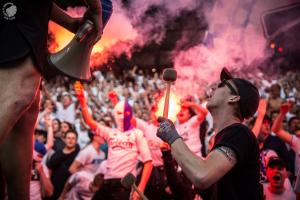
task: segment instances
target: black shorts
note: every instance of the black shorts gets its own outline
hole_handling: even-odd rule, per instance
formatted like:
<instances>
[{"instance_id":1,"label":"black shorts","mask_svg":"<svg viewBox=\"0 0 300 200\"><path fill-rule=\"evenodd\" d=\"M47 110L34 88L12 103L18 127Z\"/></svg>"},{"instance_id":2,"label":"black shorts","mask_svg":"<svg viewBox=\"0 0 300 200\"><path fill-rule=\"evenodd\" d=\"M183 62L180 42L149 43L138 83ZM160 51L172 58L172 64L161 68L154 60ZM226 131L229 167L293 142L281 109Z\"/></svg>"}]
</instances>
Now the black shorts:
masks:
<instances>
[{"instance_id":1,"label":"black shorts","mask_svg":"<svg viewBox=\"0 0 300 200\"><path fill-rule=\"evenodd\" d=\"M47 47L48 25L52 8L52 1L48 0L42 0L44 1L36 0L25 1L23 0L6 0L0 3L0 8L3 9L0 15L0 41L1 45L0 52L0 65L4 63L10 62L27 56L31 53L32 54L37 67L40 72L43 72L43 67L46 60L47 52Z\"/></svg>"}]
</instances>

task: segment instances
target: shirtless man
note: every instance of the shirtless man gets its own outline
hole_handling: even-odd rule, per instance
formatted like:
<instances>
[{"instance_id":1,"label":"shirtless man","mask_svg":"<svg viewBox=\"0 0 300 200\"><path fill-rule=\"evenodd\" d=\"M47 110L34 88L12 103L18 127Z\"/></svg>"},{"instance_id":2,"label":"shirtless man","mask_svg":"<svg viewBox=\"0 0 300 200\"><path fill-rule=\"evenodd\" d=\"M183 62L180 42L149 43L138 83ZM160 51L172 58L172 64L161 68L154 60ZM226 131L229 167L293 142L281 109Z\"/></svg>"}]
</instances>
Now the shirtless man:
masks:
<instances>
[{"instance_id":1,"label":"shirtless man","mask_svg":"<svg viewBox=\"0 0 300 200\"><path fill-rule=\"evenodd\" d=\"M49 0L42 1L36 0L26 1L17 0L13 1L2 1L0 4L2 11L0 15L0 39L1 43L0 58L0 88L1 92L0 99L0 149L1 173L4 177L0 185L6 185L9 199L14 200L29 200L29 186L32 155L32 137L39 109L39 99L40 101L39 88L41 79L44 69L44 64L46 60L47 50L47 45L48 23L50 19L72 32L76 32L82 20L71 17L62 11L56 4ZM102 31L102 10L100 1L96 0L86 0L90 12L89 19L93 21L96 34L96 42L101 37ZM4 194L3 186L0 194ZM7 181L3 183L4 178Z\"/></svg>"}]
</instances>

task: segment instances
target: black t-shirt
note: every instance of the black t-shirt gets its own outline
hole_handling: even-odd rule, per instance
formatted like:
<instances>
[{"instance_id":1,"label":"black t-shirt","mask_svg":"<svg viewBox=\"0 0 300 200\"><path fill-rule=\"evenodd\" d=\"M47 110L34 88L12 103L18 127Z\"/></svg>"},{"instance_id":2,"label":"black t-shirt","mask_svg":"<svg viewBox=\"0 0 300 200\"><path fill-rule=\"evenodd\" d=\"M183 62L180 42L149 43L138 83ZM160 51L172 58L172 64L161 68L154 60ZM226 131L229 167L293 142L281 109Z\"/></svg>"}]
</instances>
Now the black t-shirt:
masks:
<instances>
[{"instance_id":1,"label":"black t-shirt","mask_svg":"<svg viewBox=\"0 0 300 200\"><path fill-rule=\"evenodd\" d=\"M221 199L228 200L249 200L255 200L262 199L262 190L261 186L259 182L259 150L258 144L256 138L250 129L242 124L237 123L229 126L225 128L216 135L215 142L213 149L221 146L225 146L231 148L236 154L237 158L237 162L234 167L217 182L206 191L209 193L209 198L204 199L221 200Z\"/></svg>"},{"instance_id":2,"label":"black t-shirt","mask_svg":"<svg viewBox=\"0 0 300 200\"><path fill-rule=\"evenodd\" d=\"M1 44L0 53L0 63L8 62L19 59L25 56L30 52L32 52L34 56L35 62L39 70L42 71L46 60L47 50L48 21L49 23L52 7L52 1L48 0L31 0L27 1L23 0L10 0L8 1L2 1L0 4L0 8L2 8L0 15L0 40Z\"/></svg>"},{"instance_id":3,"label":"black t-shirt","mask_svg":"<svg viewBox=\"0 0 300 200\"><path fill-rule=\"evenodd\" d=\"M77 148L76 150L69 154L66 154L61 151L55 152L48 162L47 163L47 167L52 170L51 181L54 187L54 193L52 197L47 199L51 200L58 199L64 187L65 183L70 175L69 168L72 163L77 155L79 151Z\"/></svg>"}]
</instances>

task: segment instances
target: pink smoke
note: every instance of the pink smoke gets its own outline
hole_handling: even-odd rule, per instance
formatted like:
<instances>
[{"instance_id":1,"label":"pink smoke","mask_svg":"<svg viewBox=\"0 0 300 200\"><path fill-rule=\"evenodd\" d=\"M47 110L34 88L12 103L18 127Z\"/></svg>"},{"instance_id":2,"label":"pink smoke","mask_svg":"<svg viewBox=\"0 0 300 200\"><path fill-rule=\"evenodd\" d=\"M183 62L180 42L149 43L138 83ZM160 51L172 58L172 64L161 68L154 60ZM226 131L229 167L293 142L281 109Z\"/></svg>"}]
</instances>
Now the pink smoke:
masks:
<instances>
[{"instance_id":1,"label":"pink smoke","mask_svg":"<svg viewBox=\"0 0 300 200\"><path fill-rule=\"evenodd\" d=\"M130 50L134 42L129 42L137 39L136 38L137 34L130 23L129 19L125 16L121 10L118 5L114 3L114 11L109 21L104 30L103 36L99 42L94 46L91 59L90 66L98 66L106 62L109 57L108 54L117 56L123 53L127 53L130 57ZM49 26L49 30L53 33L55 40L50 46L50 52L55 52L60 50L66 46L70 42L74 35L62 27L50 21ZM66 11L70 16L75 17L82 17L85 11L86 11L86 7L68 7Z\"/></svg>"}]
</instances>

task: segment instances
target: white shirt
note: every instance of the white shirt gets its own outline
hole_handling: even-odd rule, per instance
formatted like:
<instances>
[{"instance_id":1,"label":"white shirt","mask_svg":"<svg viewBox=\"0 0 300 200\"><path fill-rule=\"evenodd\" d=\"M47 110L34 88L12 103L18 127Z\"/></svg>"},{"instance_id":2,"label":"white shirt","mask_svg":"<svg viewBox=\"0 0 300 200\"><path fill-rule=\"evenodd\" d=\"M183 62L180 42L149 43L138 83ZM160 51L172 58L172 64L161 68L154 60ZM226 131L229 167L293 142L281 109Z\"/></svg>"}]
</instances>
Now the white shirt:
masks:
<instances>
[{"instance_id":1,"label":"white shirt","mask_svg":"<svg viewBox=\"0 0 300 200\"><path fill-rule=\"evenodd\" d=\"M177 130L179 134L183 139L186 144L192 152L196 154L198 156L202 157L201 154L201 148L200 133L199 128L201 121L200 122L197 115L195 115L186 122L181 124L177 124L176 127Z\"/></svg>"},{"instance_id":2,"label":"white shirt","mask_svg":"<svg viewBox=\"0 0 300 200\"><path fill-rule=\"evenodd\" d=\"M136 118L136 127L141 130L143 132L148 144L151 154L152 158L152 162L153 166L157 167L158 166L162 166L163 164L162 154L160 149L160 145L163 141L159 138L156 135L157 130L157 126L154 125L143 120Z\"/></svg>"},{"instance_id":3,"label":"white shirt","mask_svg":"<svg viewBox=\"0 0 300 200\"><path fill-rule=\"evenodd\" d=\"M135 128L122 133L119 129L114 129L98 124L98 127L95 133L100 136L107 141L108 145L108 156L106 165L107 171L104 177L106 179L119 178L123 178L129 171L135 175L136 175L136 165L138 161L138 157L142 162L150 161L152 160L149 148L146 140L141 130Z\"/></svg>"},{"instance_id":4,"label":"white shirt","mask_svg":"<svg viewBox=\"0 0 300 200\"><path fill-rule=\"evenodd\" d=\"M264 187L264 195L266 196L266 200L296 200L296 196L292 189L285 189L285 191L281 194L275 194L271 193L269 189L268 190L269 184L265 184L263 185Z\"/></svg>"},{"instance_id":5,"label":"white shirt","mask_svg":"<svg viewBox=\"0 0 300 200\"><path fill-rule=\"evenodd\" d=\"M75 103L71 103L65 110L64 108L62 104L63 103L57 102L56 101L57 115L58 119L62 121L66 121L72 124L76 123L75 122Z\"/></svg>"},{"instance_id":6,"label":"white shirt","mask_svg":"<svg viewBox=\"0 0 300 200\"><path fill-rule=\"evenodd\" d=\"M101 162L105 160L105 153L102 151L97 152L95 148L94 148L92 144L89 144L89 145L82 149L77 156L76 155L75 161L77 161L83 165L83 169L82 167L81 171L86 171L91 173L94 174L99 166Z\"/></svg>"},{"instance_id":7,"label":"white shirt","mask_svg":"<svg viewBox=\"0 0 300 200\"><path fill-rule=\"evenodd\" d=\"M291 148L294 150L295 154L295 174L297 174L300 167L300 140L297 136L293 135L292 134L292 138L290 144Z\"/></svg>"},{"instance_id":8,"label":"white shirt","mask_svg":"<svg viewBox=\"0 0 300 200\"><path fill-rule=\"evenodd\" d=\"M93 181L95 174L85 171L80 171L75 173L69 178L68 182L72 185L74 185L67 195L67 200L89 200L92 198L93 194L89 189L89 186L92 181Z\"/></svg>"},{"instance_id":9,"label":"white shirt","mask_svg":"<svg viewBox=\"0 0 300 200\"><path fill-rule=\"evenodd\" d=\"M66 200L91 200L94 194L89 190L89 186L94 179L95 176L100 173L103 174L105 174L106 170L106 160L104 160L98 167L95 173L91 173L86 171L79 171L71 175L71 176L68 181L71 185L73 185L72 189L68 192Z\"/></svg>"},{"instance_id":10,"label":"white shirt","mask_svg":"<svg viewBox=\"0 0 300 200\"><path fill-rule=\"evenodd\" d=\"M77 142L79 145L81 149L85 147L90 141L90 139L88 135L88 131L84 130L83 132L80 127L80 122L76 122L75 124L75 128L78 134L78 137Z\"/></svg>"}]
</instances>

